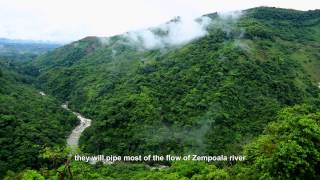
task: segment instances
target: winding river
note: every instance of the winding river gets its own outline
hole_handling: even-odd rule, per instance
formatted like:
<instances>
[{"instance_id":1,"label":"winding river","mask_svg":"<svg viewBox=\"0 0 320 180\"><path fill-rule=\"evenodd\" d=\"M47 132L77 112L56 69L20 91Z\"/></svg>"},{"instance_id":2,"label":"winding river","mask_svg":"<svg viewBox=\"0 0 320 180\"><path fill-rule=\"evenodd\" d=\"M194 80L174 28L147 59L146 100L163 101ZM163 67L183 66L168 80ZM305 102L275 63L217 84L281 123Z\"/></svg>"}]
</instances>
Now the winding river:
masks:
<instances>
[{"instance_id":1,"label":"winding river","mask_svg":"<svg viewBox=\"0 0 320 180\"><path fill-rule=\"evenodd\" d=\"M80 120L80 124L75 127L72 131L68 138L67 139L67 144L70 148L71 146L72 151L76 151L78 149L79 145L79 140L82 133L85 129L91 125L91 119L88 119L84 117L79 113L71 111L68 107L68 104L66 103L64 104L62 104L62 108L66 109L66 110L70 111L77 116L77 118Z\"/></svg>"},{"instance_id":2,"label":"winding river","mask_svg":"<svg viewBox=\"0 0 320 180\"><path fill-rule=\"evenodd\" d=\"M84 130L90 126L92 120L86 118L79 113L75 112L68 108L68 102L65 103L60 106L76 115L79 120L80 120L80 124L75 127L67 139L67 146L71 147L72 153L70 153L71 156L73 152L74 153L77 152L77 151L79 147L79 141L80 137ZM160 166L158 167L150 167L148 168L155 169L160 169L168 167L166 166ZM92 159L88 162L91 164L96 164L97 161ZM113 164L113 162L111 161L106 161L106 160L102 162L105 164ZM47 95L43 92L41 91L38 93L42 96L46 96Z\"/></svg>"}]
</instances>

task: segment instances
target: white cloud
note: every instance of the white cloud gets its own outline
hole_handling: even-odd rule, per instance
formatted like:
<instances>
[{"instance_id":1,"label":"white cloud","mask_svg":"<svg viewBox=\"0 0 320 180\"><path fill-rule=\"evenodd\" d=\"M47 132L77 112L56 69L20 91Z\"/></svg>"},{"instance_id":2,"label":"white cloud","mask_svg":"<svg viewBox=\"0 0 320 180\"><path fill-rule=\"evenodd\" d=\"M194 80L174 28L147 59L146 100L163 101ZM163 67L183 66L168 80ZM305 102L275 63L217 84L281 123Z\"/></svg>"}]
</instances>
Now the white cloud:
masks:
<instances>
[{"instance_id":1,"label":"white cloud","mask_svg":"<svg viewBox=\"0 0 320 180\"><path fill-rule=\"evenodd\" d=\"M182 16L190 19L208 13L218 11L230 11L249 8L259 6L272 6L304 10L320 8L320 2L316 0L293 1L283 0L244 0L240 1L234 0L225 0L223 1L213 0L119 0L25 0L0 0L0 37L40 40L63 41L69 41L78 39L88 35L109 36L133 30L140 29L160 24L169 20L176 16Z\"/></svg>"},{"instance_id":2,"label":"white cloud","mask_svg":"<svg viewBox=\"0 0 320 180\"><path fill-rule=\"evenodd\" d=\"M172 46L184 44L192 40L203 36L207 34L206 28L211 23L211 19L207 17L202 17L197 19L180 17L175 19L175 21L171 21L167 23L159 25L159 26L151 28L128 32L124 35L134 44L141 46L145 49L149 49L162 48L168 45ZM154 31L160 31L165 34L160 35Z\"/></svg>"}]
</instances>

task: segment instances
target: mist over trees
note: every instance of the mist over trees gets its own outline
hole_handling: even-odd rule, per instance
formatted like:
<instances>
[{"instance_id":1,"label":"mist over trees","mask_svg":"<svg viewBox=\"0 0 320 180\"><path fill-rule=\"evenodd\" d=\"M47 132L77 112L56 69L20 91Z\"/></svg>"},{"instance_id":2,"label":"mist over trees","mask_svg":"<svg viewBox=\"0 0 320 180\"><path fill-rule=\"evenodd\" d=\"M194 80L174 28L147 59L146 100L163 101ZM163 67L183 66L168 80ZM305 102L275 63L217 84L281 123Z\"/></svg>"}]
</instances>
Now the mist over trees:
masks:
<instances>
[{"instance_id":1,"label":"mist over trees","mask_svg":"<svg viewBox=\"0 0 320 180\"><path fill-rule=\"evenodd\" d=\"M80 179L250 179L319 179L319 149L320 126L319 75L320 11L299 11L275 8L259 7L231 14L212 13L191 21L178 18L158 27L106 38L88 37L61 47L26 62L15 62L10 65L1 61L0 72L1 164L0 173L8 179L30 178L47 179L69 178ZM69 102L69 107L92 119L92 125L84 131L80 139L80 151L85 154L128 155L168 154L173 155L245 155L246 161L211 162L213 163L187 161L129 163L123 162L106 165L99 163L93 165L83 162L71 161L65 146L65 139L77 123L76 117L61 108L61 102ZM45 91L48 96L41 96L36 88Z\"/></svg>"}]
</instances>

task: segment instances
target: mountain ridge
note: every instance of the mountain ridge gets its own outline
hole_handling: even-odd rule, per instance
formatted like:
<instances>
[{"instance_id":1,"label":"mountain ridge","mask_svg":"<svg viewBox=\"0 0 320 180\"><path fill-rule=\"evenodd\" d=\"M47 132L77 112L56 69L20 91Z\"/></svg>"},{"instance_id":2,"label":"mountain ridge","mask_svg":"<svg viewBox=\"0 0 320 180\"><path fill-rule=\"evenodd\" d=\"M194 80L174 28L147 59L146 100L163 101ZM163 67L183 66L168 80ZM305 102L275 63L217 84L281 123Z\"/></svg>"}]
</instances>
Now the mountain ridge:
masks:
<instances>
[{"instance_id":1,"label":"mountain ridge","mask_svg":"<svg viewBox=\"0 0 320 180\"><path fill-rule=\"evenodd\" d=\"M139 119L147 119L145 123L153 121L147 116L154 116L160 124L151 125L164 130L159 134L174 133L174 129L180 129L176 135L178 139L181 133L196 133L198 130L184 129L183 124L174 124L179 121L170 119L188 119L191 126L202 127L199 118L207 118L206 113L212 114L215 110L209 110L211 106L222 108L220 117L213 117L220 119L228 119L221 122L231 122L239 125L241 117L250 112L243 111L239 114L235 112L237 121L232 121L230 115L225 117L224 113L229 114L231 109L231 104L224 106L221 101L225 98L225 93L234 93L232 89L236 87L245 94L237 94L234 96L246 96L248 90L243 89L240 84L234 84L239 76L249 83L257 83L266 88L273 93L277 91L278 95L270 95L262 89L251 89L269 100L262 99L272 104L270 108L281 107L285 105L292 105L309 96L317 96L316 79L309 81L306 72L312 77L316 77L313 70L304 67L310 64L299 61L296 56L300 58L300 54L293 56L287 56L294 52L290 48L298 49L307 44L318 43L317 39L313 32L318 32L315 27L319 26L319 10L306 12L262 7L247 10L239 17L226 16L222 17L212 14L216 18L206 28L208 33L187 43L168 50L156 49L142 49L134 43L130 44L131 40L126 34L108 38L107 42L102 42L96 37L89 37L66 46L61 50L66 50L69 55L58 50L59 54L66 58L50 60L48 55L33 62L44 63L44 67L49 68L41 72L39 78L39 87L58 97L71 102L71 106L98 120L85 132L85 136L81 140L87 141L93 137L93 128L98 128L99 121L106 123L113 117L118 118L122 116L133 117L133 123ZM206 88L197 86L198 81L205 76L202 72L211 73L211 77L223 80L215 82L218 86L222 85L220 90L211 86ZM201 92L206 94L195 102L196 106L187 104L175 105L171 102L189 102L188 96L197 97L197 91L201 87ZM164 90L168 86L173 89L167 91L167 95L173 92L177 94L165 98L150 83L154 81L158 84L164 83L157 88ZM248 74L252 68L257 70L264 79L267 86L262 85L262 79L258 80ZM171 107L184 109L178 118L172 115L182 110L172 110L160 101L173 105ZM320 63L315 59L319 54L312 52L310 61L318 67ZM148 115L139 113L140 108L148 108L153 114ZM143 133L137 136L136 142L145 141ZM115 106L118 108L133 109L120 112L111 109ZM126 142L128 149L139 146L134 143ZM161 119L163 111L173 114ZM286 19L286 22L269 21L271 19ZM149 133L146 126L144 130L139 128L135 131ZM288 49L288 41L297 43ZM210 70L203 65L217 69L217 73ZM52 68L46 62L59 64ZM146 100L149 106L137 103ZM211 120L205 120L204 125L212 124ZM110 92L113 97L117 94L118 98L112 98L114 102L110 100ZM220 149L225 149L225 144L222 140ZM240 101L251 107L244 98ZM272 118L269 111L265 120ZM191 113L195 116L194 120L189 119ZM121 118L113 121L129 121ZM284 29L291 30L291 34L286 33ZM141 35L142 41L138 39L138 42L143 42L144 35ZM292 29L298 25L302 26L298 29ZM177 144L173 138L171 144ZM289 98L287 93L294 93ZM204 83L210 83L209 78ZM159 72L163 67L163 71L159 75ZM198 76L198 80L191 76ZM146 141L153 142L152 138ZM104 141L95 139L95 142ZM100 153L99 148L94 149ZM162 76L168 73L168 77ZM132 131L126 129L126 133ZM261 108L266 105L260 104ZM271 72L278 75L273 76ZM120 97L125 99L119 101ZM263 129L261 125L259 132ZM317 46L312 49L317 50ZM164 143L169 143L163 139ZM153 151L157 151L154 146ZM91 151L88 147L86 151ZM190 107L197 108L192 110ZM98 135L102 137L107 135ZM275 82L267 82L271 80Z\"/></svg>"},{"instance_id":2,"label":"mountain ridge","mask_svg":"<svg viewBox=\"0 0 320 180\"><path fill-rule=\"evenodd\" d=\"M121 179L264 179L310 178L315 179L319 177L319 130L320 60L320 10L301 11L264 7L247 9L243 13L227 14L212 13L195 22L179 19L160 26L105 38L95 37L87 37L58 48L24 64L19 71L33 79L25 82L33 85L62 102L68 101L70 108L93 120L91 126L86 129L80 139L80 152L89 155L101 154L110 155L175 155L180 156L193 154L206 156L225 155L245 155L246 161L214 162L210 163L189 161L173 162L160 162L116 163L112 165L97 164L93 166L84 162L70 161L62 149L51 149L45 154L56 160L67 163L58 167L48 162L42 166L47 169L26 170L16 174L8 174L9 178L31 175L44 178L71 177L82 179L108 178ZM184 36L190 31L184 27L192 27L191 37ZM181 35L178 39L173 35Z\"/></svg>"}]
</instances>

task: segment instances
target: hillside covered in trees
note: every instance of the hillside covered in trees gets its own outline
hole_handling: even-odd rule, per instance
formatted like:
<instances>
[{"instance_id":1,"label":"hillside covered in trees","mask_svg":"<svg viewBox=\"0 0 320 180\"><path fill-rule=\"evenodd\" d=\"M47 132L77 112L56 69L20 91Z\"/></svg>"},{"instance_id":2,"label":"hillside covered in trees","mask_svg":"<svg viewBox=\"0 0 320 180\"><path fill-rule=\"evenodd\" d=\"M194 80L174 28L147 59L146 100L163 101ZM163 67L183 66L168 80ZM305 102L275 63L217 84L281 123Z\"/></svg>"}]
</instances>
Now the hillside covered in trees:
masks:
<instances>
[{"instance_id":1,"label":"hillside covered in trees","mask_svg":"<svg viewBox=\"0 0 320 180\"><path fill-rule=\"evenodd\" d=\"M2 172L9 170L17 172L6 173L9 179L33 177L44 178L72 177L76 179L165 179L261 179L319 178L320 158L320 98L320 10L302 11L262 7L258 7L234 14L225 15L216 13L205 15L196 20L206 30L202 35L191 39L177 39L181 42L177 44L171 36L171 29L165 29L166 25L152 28L135 34L131 32L107 38L88 37L59 48L40 56L26 63L20 63L14 71L1 65L1 118L4 148L0 155L7 158L6 151L15 150L18 154L26 150L20 150L13 144L7 145L11 138L23 139L20 131L30 131L22 135L32 137L29 142L38 146L27 149L38 156L42 152L40 147L52 147L65 144L64 140L76 122L75 118L60 108L59 102L69 102L69 106L93 120L91 126L85 130L80 140L81 152L89 154L122 155L138 155L159 154L186 155L190 154L207 155L246 155L246 160L242 162L209 163L199 162L119 163L108 165L99 164L91 165L87 163L73 161L63 165L68 157L64 154L55 159L60 163L53 165L53 160L25 161L20 162L4 161ZM177 18L167 23L169 28L183 20ZM35 88L45 91L49 96L40 96ZM152 34L153 42L148 42L145 33ZM152 167L166 164L165 169Z\"/></svg>"},{"instance_id":2,"label":"hillside covered in trees","mask_svg":"<svg viewBox=\"0 0 320 180\"><path fill-rule=\"evenodd\" d=\"M59 146L63 147L65 144L65 139L69 134L72 129L78 122L76 117L61 108L59 102L53 98L41 95L35 88L30 85L32 79L27 76L22 75L15 72L13 67L8 67L2 58L0 61L0 112L0 144L1 148L0 153L0 175L3 176L8 170L19 171L28 167L39 168L46 164L46 161L40 158L41 151L46 147L54 147Z\"/></svg>"}]
</instances>

